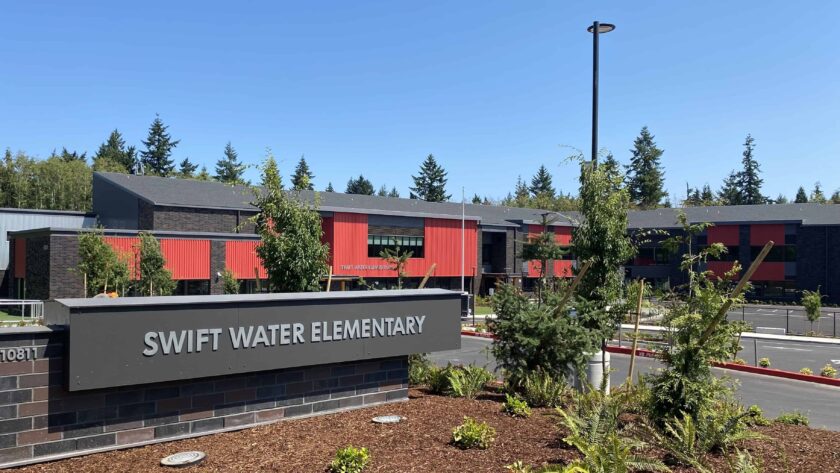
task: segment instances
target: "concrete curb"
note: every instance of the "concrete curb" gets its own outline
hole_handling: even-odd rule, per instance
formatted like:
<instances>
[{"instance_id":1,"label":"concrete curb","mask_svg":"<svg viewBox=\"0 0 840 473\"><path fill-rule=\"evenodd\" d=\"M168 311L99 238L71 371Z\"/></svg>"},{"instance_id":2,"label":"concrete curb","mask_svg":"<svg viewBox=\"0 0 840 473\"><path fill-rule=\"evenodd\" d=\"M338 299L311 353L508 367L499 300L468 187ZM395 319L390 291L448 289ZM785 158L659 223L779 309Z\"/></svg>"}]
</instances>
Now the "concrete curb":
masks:
<instances>
[{"instance_id":1,"label":"concrete curb","mask_svg":"<svg viewBox=\"0 0 840 473\"><path fill-rule=\"evenodd\" d=\"M840 387L840 379L823 377L814 375L806 375L801 373L789 371L745 365L727 362L712 362L713 366L729 370L745 372L762 375L796 380L800 381L839 387ZM607 352L629 355L633 352L631 348L608 345ZM641 357L650 358L656 358L656 352L644 349L637 349L636 354Z\"/></svg>"},{"instance_id":2,"label":"concrete curb","mask_svg":"<svg viewBox=\"0 0 840 473\"><path fill-rule=\"evenodd\" d=\"M797 342L802 343L809 343L833 345L840 345L840 338L810 337L804 336L782 335L748 332L742 332L741 337L745 339L754 339ZM640 325L639 330L650 332L659 332L668 331L665 327L653 325ZM635 325L629 324L621 324L621 330L633 330Z\"/></svg>"}]
</instances>

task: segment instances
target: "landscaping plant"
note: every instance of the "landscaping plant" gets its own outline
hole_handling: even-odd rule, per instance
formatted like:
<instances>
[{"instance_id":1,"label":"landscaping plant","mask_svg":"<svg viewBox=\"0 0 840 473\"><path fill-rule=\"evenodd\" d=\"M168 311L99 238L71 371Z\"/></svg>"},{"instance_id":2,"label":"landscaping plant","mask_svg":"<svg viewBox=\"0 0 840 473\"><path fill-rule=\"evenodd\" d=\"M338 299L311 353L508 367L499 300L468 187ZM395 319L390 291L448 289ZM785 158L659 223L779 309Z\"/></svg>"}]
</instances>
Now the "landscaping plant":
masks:
<instances>
[{"instance_id":1,"label":"landscaping plant","mask_svg":"<svg viewBox=\"0 0 840 473\"><path fill-rule=\"evenodd\" d=\"M569 392L569 388L566 382L562 379L552 375L541 368L539 368L527 374L520 381L518 385L508 385L508 389L518 395L529 405L535 407L559 407L562 403L565 395Z\"/></svg>"},{"instance_id":2,"label":"landscaping plant","mask_svg":"<svg viewBox=\"0 0 840 473\"><path fill-rule=\"evenodd\" d=\"M758 363L760 367L766 368L770 368L771 367L771 363L769 358L765 357L759 359Z\"/></svg>"},{"instance_id":3,"label":"landscaping plant","mask_svg":"<svg viewBox=\"0 0 840 473\"><path fill-rule=\"evenodd\" d=\"M502 411L514 417L526 418L531 416L531 410L527 402L515 396L511 396L510 394L506 394L506 400L503 404Z\"/></svg>"},{"instance_id":4,"label":"landscaping plant","mask_svg":"<svg viewBox=\"0 0 840 473\"><path fill-rule=\"evenodd\" d=\"M487 449L495 440L496 431L485 422L479 422L470 417L465 417L464 422L453 430L452 435L452 443L456 446L462 449L470 449L474 448L481 449Z\"/></svg>"},{"instance_id":5,"label":"landscaping plant","mask_svg":"<svg viewBox=\"0 0 840 473\"><path fill-rule=\"evenodd\" d=\"M783 424L792 425L796 425L809 426L809 420L807 416L798 411L794 411L792 412L784 412L780 414L776 417L775 422Z\"/></svg>"},{"instance_id":6,"label":"landscaping plant","mask_svg":"<svg viewBox=\"0 0 840 473\"><path fill-rule=\"evenodd\" d=\"M330 473L359 473L363 471L370 462L370 455L368 449L364 447L360 448L356 448L352 446L348 446L337 451L333 460L330 464L329 469Z\"/></svg>"},{"instance_id":7,"label":"landscaping plant","mask_svg":"<svg viewBox=\"0 0 840 473\"><path fill-rule=\"evenodd\" d=\"M810 323L811 329L810 331L813 332L813 324L819 320L823 296L821 296L819 286L816 291L803 290L802 293L801 302L805 310L807 319Z\"/></svg>"},{"instance_id":8,"label":"landscaping plant","mask_svg":"<svg viewBox=\"0 0 840 473\"><path fill-rule=\"evenodd\" d=\"M234 274L229 268L225 268L221 273L221 278L223 282L223 290L224 294L238 294L240 289L240 283L236 278Z\"/></svg>"},{"instance_id":9,"label":"landscaping plant","mask_svg":"<svg viewBox=\"0 0 840 473\"><path fill-rule=\"evenodd\" d=\"M807 375L813 375L813 371L808 367L805 367L801 369L798 371L802 374Z\"/></svg>"},{"instance_id":10,"label":"landscaping plant","mask_svg":"<svg viewBox=\"0 0 840 473\"><path fill-rule=\"evenodd\" d=\"M835 378L837 374L837 369L832 366L832 364L828 363L821 369L820 374L823 377L831 378Z\"/></svg>"},{"instance_id":11,"label":"landscaping plant","mask_svg":"<svg viewBox=\"0 0 840 473\"><path fill-rule=\"evenodd\" d=\"M510 465L506 465L505 468L513 473L590 473L585 469L576 465L561 466L559 465L546 465L535 469L519 460Z\"/></svg>"},{"instance_id":12,"label":"landscaping plant","mask_svg":"<svg viewBox=\"0 0 840 473\"><path fill-rule=\"evenodd\" d=\"M447 376L449 387L449 394L455 397L464 397L468 399L472 399L484 388L485 384L492 380L494 376L484 368L471 365L462 366L454 367L448 371Z\"/></svg>"},{"instance_id":13,"label":"landscaping plant","mask_svg":"<svg viewBox=\"0 0 840 473\"><path fill-rule=\"evenodd\" d=\"M426 384L430 392L434 394L444 395L449 394L450 389L449 372L455 368L449 363L447 367L443 368L435 366L429 368L426 375Z\"/></svg>"},{"instance_id":14,"label":"landscaping plant","mask_svg":"<svg viewBox=\"0 0 840 473\"><path fill-rule=\"evenodd\" d=\"M408 359L409 369L409 384L415 386L426 384L428 380L429 373L433 366L426 354L411 354Z\"/></svg>"},{"instance_id":15,"label":"landscaping plant","mask_svg":"<svg viewBox=\"0 0 840 473\"><path fill-rule=\"evenodd\" d=\"M747 450L737 450L733 460L729 462L732 473L760 473L759 463L755 460L753 458Z\"/></svg>"}]
</instances>

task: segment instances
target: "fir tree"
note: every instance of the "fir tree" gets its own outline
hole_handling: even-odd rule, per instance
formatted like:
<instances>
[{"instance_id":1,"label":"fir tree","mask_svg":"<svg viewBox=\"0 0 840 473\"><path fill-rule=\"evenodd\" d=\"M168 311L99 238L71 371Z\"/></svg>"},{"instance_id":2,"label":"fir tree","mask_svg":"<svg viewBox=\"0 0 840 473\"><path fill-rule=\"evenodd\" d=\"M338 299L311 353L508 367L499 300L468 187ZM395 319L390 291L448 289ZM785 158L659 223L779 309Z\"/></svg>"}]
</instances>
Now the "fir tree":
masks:
<instances>
[{"instance_id":1,"label":"fir tree","mask_svg":"<svg viewBox=\"0 0 840 473\"><path fill-rule=\"evenodd\" d=\"M705 206L715 205L715 200L713 191L711 189L710 184L706 183L703 188L701 192L701 200Z\"/></svg>"},{"instance_id":2,"label":"fir tree","mask_svg":"<svg viewBox=\"0 0 840 473\"><path fill-rule=\"evenodd\" d=\"M431 202L443 202L448 200L452 195L446 194L445 187L447 180L447 173L436 161L431 153L421 165L420 171L417 176L412 175L415 187L410 188L413 194L420 199Z\"/></svg>"},{"instance_id":3,"label":"fir tree","mask_svg":"<svg viewBox=\"0 0 840 473\"><path fill-rule=\"evenodd\" d=\"M530 202L530 191L528 187L522 179L521 176L518 176L514 191L514 198L513 205L520 207L528 207Z\"/></svg>"},{"instance_id":4,"label":"fir tree","mask_svg":"<svg viewBox=\"0 0 840 473\"><path fill-rule=\"evenodd\" d=\"M816 182L814 188L809 197L809 202L821 204L825 204L826 200L825 196L821 188L820 182Z\"/></svg>"},{"instance_id":5,"label":"fir tree","mask_svg":"<svg viewBox=\"0 0 840 473\"><path fill-rule=\"evenodd\" d=\"M211 176L210 176L206 166L202 166L200 172L196 175L195 179L203 181L207 181L211 180Z\"/></svg>"},{"instance_id":6,"label":"fir tree","mask_svg":"<svg viewBox=\"0 0 840 473\"><path fill-rule=\"evenodd\" d=\"M718 197L722 205L742 205L742 195L740 191L738 173L731 171L728 177L724 181L722 188L718 192Z\"/></svg>"},{"instance_id":7,"label":"fir tree","mask_svg":"<svg viewBox=\"0 0 840 473\"><path fill-rule=\"evenodd\" d=\"M766 203L767 199L761 192L761 187L764 181L759 176L760 170L760 166L753 156L753 152L755 148L754 140L748 133L744 145L745 148L742 154L742 164L743 168L738 174L738 186L741 204L750 205L762 204Z\"/></svg>"},{"instance_id":8,"label":"fir tree","mask_svg":"<svg viewBox=\"0 0 840 473\"><path fill-rule=\"evenodd\" d=\"M166 177L172 174L174 170L174 163L171 157L173 149L179 144L180 140L173 140L167 131L168 127L164 125L161 119L156 114L156 117L150 126L148 136L142 143L147 149L140 151L140 161L143 167L143 173L146 174L162 176Z\"/></svg>"},{"instance_id":9,"label":"fir tree","mask_svg":"<svg viewBox=\"0 0 840 473\"><path fill-rule=\"evenodd\" d=\"M301 157L295 169L292 179L293 189L298 190L314 190L313 182L314 176L309 167L303 155Z\"/></svg>"},{"instance_id":10,"label":"fir tree","mask_svg":"<svg viewBox=\"0 0 840 473\"><path fill-rule=\"evenodd\" d=\"M788 202L788 198L784 195L780 193L776 198L774 201L775 204L787 204Z\"/></svg>"},{"instance_id":11,"label":"fir tree","mask_svg":"<svg viewBox=\"0 0 840 473\"><path fill-rule=\"evenodd\" d=\"M193 178L196 170L198 169L198 165L191 162L187 156L180 164L179 167L179 173L180 177L187 178Z\"/></svg>"},{"instance_id":12,"label":"fir tree","mask_svg":"<svg viewBox=\"0 0 840 473\"><path fill-rule=\"evenodd\" d=\"M832 194L830 200L832 204L840 204L840 190L835 190Z\"/></svg>"},{"instance_id":13,"label":"fir tree","mask_svg":"<svg viewBox=\"0 0 840 473\"><path fill-rule=\"evenodd\" d=\"M542 196L555 196L555 190L552 184L552 177L544 165L541 165L536 174L532 177L530 185L528 189L533 197Z\"/></svg>"},{"instance_id":14,"label":"fir tree","mask_svg":"<svg viewBox=\"0 0 840 473\"><path fill-rule=\"evenodd\" d=\"M239 161L237 152L232 146L231 142L228 142L224 149L224 157L216 162L215 179L226 184L244 184L243 177L244 171L246 166Z\"/></svg>"},{"instance_id":15,"label":"fir tree","mask_svg":"<svg viewBox=\"0 0 840 473\"><path fill-rule=\"evenodd\" d=\"M333 186L331 182L328 182L328 186L326 187L325 192L335 192Z\"/></svg>"},{"instance_id":16,"label":"fir tree","mask_svg":"<svg viewBox=\"0 0 840 473\"><path fill-rule=\"evenodd\" d=\"M102 143L93 158L94 168L122 169L123 173L133 173L136 168L136 151L134 147L130 147L126 148L125 141L119 131L116 129L111 132L106 142Z\"/></svg>"},{"instance_id":17,"label":"fir tree","mask_svg":"<svg viewBox=\"0 0 840 473\"><path fill-rule=\"evenodd\" d=\"M808 203L808 197L804 187L800 186L796 194L795 198L794 203Z\"/></svg>"},{"instance_id":18,"label":"fir tree","mask_svg":"<svg viewBox=\"0 0 840 473\"><path fill-rule=\"evenodd\" d=\"M374 188L372 183L361 174L357 179L351 178L348 181L345 193L350 194L370 195L374 195Z\"/></svg>"},{"instance_id":19,"label":"fir tree","mask_svg":"<svg viewBox=\"0 0 840 473\"><path fill-rule=\"evenodd\" d=\"M388 197L397 198L401 197L400 196L400 194L396 187L392 187L388 194Z\"/></svg>"},{"instance_id":20,"label":"fir tree","mask_svg":"<svg viewBox=\"0 0 840 473\"><path fill-rule=\"evenodd\" d=\"M660 163L660 159L664 151L656 146L653 136L645 125L635 140L630 164L627 171L627 184L632 201L641 208L648 209L657 207L668 194L664 189L664 172Z\"/></svg>"},{"instance_id":21,"label":"fir tree","mask_svg":"<svg viewBox=\"0 0 840 473\"><path fill-rule=\"evenodd\" d=\"M376 195L382 197L387 197L388 193L388 191L387 186L383 184L378 191Z\"/></svg>"},{"instance_id":22,"label":"fir tree","mask_svg":"<svg viewBox=\"0 0 840 473\"><path fill-rule=\"evenodd\" d=\"M482 203L482 199L481 198L478 194L474 194L473 198L472 199L472 204L480 204Z\"/></svg>"},{"instance_id":23,"label":"fir tree","mask_svg":"<svg viewBox=\"0 0 840 473\"><path fill-rule=\"evenodd\" d=\"M66 147L62 147L62 151L60 154L56 154L55 150L52 151L50 158L57 158L61 160L66 163L71 162L78 161L86 163L86 151L80 154L76 151L69 152Z\"/></svg>"}]
</instances>

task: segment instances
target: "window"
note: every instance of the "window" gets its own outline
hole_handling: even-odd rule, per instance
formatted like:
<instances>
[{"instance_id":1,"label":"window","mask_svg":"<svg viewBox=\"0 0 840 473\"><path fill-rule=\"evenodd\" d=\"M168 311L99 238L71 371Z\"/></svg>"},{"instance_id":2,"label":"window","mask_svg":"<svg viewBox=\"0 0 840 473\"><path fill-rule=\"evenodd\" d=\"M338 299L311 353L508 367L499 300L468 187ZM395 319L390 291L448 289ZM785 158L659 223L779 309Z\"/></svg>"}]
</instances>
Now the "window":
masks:
<instances>
[{"instance_id":1,"label":"window","mask_svg":"<svg viewBox=\"0 0 840 473\"><path fill-rule=\"evenodd\" d=\"M713 257L709 257L709 261L733 261L740 260L740 250L738 246L726 246L727 251L716 258ZM706 249L706 246L700 246L695 250L698 252Z\"/></svg>"},{"instance_id":2,"label":"window","mask_svg":"<svg viewBox=\"0 0 840 473\"><path fill-rule=\"evenodd\" d=\"M769 252L764 261L769 262L796 262L796 245L781 245L779 246L774 246ZM763 247L759 246L751 246L751 259L755 260L758 255L761 251Z\"/></svg>"},{"instance_id":3,"label":"window","mask_svg":"<svg viewBox=\"0 0 840 473\"><path fill-rule=\"evenodd\" d=\"M424 255L424 237L416 236L381 235L368 235L368 257L379 257L381 252L386 248L396 249L398 246L402 252L412 251L412 258L422 258Z\"/></svg>"},{"instance_id":4,"label":"window","mask_svg":"<svg viewBox=\"0 0 840 473\"><path fill-rule=\"evenodd\" d=\"M695 244L700 245L707 245L708 243L708 239L707 235L699 235L695 236Z\"/></svg>"}]
</instances>

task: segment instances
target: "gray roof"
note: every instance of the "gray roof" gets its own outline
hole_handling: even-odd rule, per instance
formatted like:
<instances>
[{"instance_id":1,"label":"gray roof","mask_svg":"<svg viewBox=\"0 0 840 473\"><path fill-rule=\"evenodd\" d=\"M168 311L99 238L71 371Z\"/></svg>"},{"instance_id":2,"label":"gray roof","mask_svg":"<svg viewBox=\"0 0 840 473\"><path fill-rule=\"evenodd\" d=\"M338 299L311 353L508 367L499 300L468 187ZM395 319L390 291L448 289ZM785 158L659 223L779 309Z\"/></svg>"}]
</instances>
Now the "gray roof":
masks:
<instances>
[{"instance_id":1,"label":"gray roof","mask_svg":"<svg viewBox=\"0 0 840 473\"><path fill-rule=\"evenodd\" d=\"M840 225L840 206L812 204L692 207L681 209L666 208L647 211L630 211L629 215L629 228L677 228L677 211L684 211L691 222L728 223L800 223L804 225ZM231 186L217 182L97 172L93 178L106 180L155 205L165 206L256 211L250 203L253 199L255 189L244 186ZM461 219L462 205L456 202L433 203L420 200L327 192L318 192L320 211L330 211L437 218ZM580 215L575 212L549 212L539 209L507 207L491 205L465 204L466 220L480 220L482 226L514 227L523 224L539 224L547 213L552 224L558 226L576 225ZM306 201L313 202L316 193L307 191L300 194Z\"/></svg>"},{"instance_id":2,"label":"gray roof","mask_svg":"<svg viewBox=\"0 0 840 473\"><path fill-rule=\"evenodd\" d=\"M677 218L678 212L683 211L691 223L707 222L717 224L784 223L795 223L805 225L840 225L840 206L836 205L812 204L778 204L772 205L711 206L707 207L691 207L679 209L667 208L645 211L633 211L628 214L630 228L678 228Z\"/></svg>"}]
</instances>

